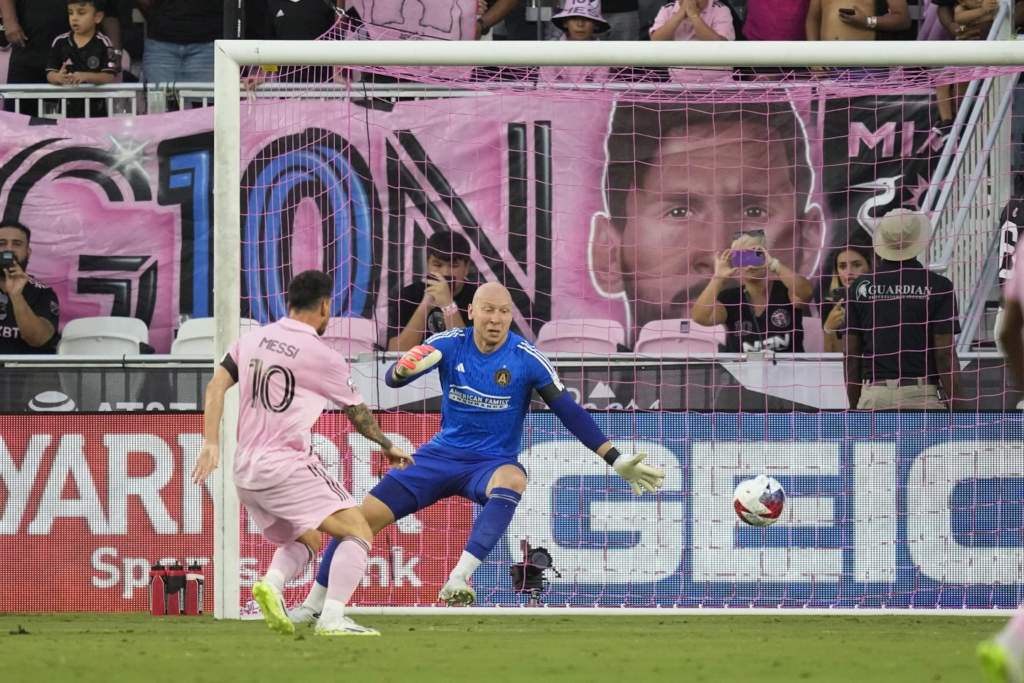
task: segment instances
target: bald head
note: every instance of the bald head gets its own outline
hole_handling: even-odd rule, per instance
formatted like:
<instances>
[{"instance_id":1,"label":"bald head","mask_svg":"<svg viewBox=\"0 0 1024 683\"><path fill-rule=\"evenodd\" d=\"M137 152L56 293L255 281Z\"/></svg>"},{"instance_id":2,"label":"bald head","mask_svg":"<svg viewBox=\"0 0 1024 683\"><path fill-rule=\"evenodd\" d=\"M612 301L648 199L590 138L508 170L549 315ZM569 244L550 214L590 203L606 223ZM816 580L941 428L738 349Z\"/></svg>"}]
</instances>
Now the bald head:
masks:
<instances>
[{"instance_id":1,"label":"bald head","mask_svg":"<svg viewBox=\"0 0 1024 683\"><path fill-rule=\"evenodd\" d=\"M468 311L469 316L474 328L474 339L480 352L488 353L501 346L506 339L512 322L513 308L511 297L507 289L499 283L489 282L478 287Z\"/></svg>"}]
</instances>

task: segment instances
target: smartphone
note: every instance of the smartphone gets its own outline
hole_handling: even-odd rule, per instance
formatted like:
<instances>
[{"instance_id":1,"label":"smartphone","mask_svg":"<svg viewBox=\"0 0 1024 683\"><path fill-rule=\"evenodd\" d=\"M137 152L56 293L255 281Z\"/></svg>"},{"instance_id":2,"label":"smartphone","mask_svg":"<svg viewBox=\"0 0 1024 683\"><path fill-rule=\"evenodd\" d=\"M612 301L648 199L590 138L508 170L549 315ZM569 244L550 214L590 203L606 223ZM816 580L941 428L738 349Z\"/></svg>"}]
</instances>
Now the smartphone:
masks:
<instances>
[{"instance_id":1,"label":"smartphone","mask_svg":"<svg viewBox=\"0 0 1024 683\"><path fill-rule=\"evenodd\" d=\"M763 266L765 262L764 252L757 250L733 250L731 260L734 267Z\"/></svg>"},{"instance_id":2,"label":"smartphone","mask_svg":"<svg viewBox=\"0 0 1024 683\"><path fill-rule=\"evenodd\" d=\"M9 250L4 252L0 253L0 270L11 269L16 263L15 254Z\"/></svg>"},{"instance_id":3,"label":"smartphone","mask_svg":"<svg viewBox=\"0 0 1024 683\"><path fill-rule=\"evenodd\" d=\"M849 15L851 16L856 14L855 10L851 8L840 8L838 11L840 14Z\"/></svg>"},{"instance_id":4,"label":"smartphone","mask_svg":"<svg viewBox=\"0 0 1024 683\"><path fill-rule=\"evenodd\" d=\"M830 301L836 302L846 300L847 296L847 288L843 287L837 287L830 290Z\"/></svg>"}]
</instances>

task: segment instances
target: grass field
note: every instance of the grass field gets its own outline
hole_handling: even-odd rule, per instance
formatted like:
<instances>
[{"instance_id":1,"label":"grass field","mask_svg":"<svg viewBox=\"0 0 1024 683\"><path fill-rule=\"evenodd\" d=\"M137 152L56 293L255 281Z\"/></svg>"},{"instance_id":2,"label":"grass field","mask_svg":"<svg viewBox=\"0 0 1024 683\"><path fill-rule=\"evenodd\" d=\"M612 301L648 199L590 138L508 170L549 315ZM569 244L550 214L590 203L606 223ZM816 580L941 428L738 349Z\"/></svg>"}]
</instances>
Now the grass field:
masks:
<instances>
[{"instance_id":1,"label":"grass field","mask_svg":"<svg viewBox=\"0 0 1024 683\"><path fill-rule=\"evenodd\" d=\"M154 683L337 681L375 683L394 682L521 681L726 682L822 681L866 683L932 681L967 683L984 681L973 655L976 643L1002 627L1006 619L960 617L816 616L577 617L365 616L358 621L381 630L382 638L317 638L309 626L299 626L294 637L275 635L261 621L217 622L210 618L156 618L141 614L71 614L67 615L0 615L0 681L142 681Z\"/></svg>"}]
</instances>

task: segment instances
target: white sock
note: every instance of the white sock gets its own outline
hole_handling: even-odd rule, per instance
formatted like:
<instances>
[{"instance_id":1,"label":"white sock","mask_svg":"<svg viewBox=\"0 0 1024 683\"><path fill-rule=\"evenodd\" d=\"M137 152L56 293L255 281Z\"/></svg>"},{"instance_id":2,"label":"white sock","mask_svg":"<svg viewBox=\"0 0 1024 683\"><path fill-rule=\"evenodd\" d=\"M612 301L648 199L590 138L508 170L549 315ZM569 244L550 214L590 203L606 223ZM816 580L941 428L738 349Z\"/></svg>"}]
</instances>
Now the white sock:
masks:
<instances>
[{"instance_id":1,"label":"white sock","mask_svg":"<svg viewBox=\"0 0 1024 683\"><path fill-rule=\"evenodd\" d=\"M276 588L279 592L283 592L286 583L286 579L283 573L276 569L269 569L263 579Z\"/></svg>"},{"instance_id":2,"label":"white sock","mask_svg":"<svg viewBox=\"0 0 1024 683\"><path fill-rule=\"evenodd\" d=\"M337 600L325 599L323 603L320 620L328 620L343 617L345 610L345 604Z\"/></svg>"},{"instance_id":3,"label":"white sock","mask_svg":"<svg viewBox=\"0 0 1024 683\"><path fill-rule=\"evenodd\" d=\"M450 578L458 577L468 581L477 567L481 564L482 561L470 553L463 551L459 561L451 573Z\"/></svg>"},{"instance_id":4,"label":"white sock","mask_svg":"<svg viewBox=\"0 0 1024 683\"><path fill-rule=\"evenodd\" d=\"M314 580L313 586L303 603L305 606L310 608L315 614L323 611L327 593L327 587L320 584Z\"/></svg>"}]
</instances>

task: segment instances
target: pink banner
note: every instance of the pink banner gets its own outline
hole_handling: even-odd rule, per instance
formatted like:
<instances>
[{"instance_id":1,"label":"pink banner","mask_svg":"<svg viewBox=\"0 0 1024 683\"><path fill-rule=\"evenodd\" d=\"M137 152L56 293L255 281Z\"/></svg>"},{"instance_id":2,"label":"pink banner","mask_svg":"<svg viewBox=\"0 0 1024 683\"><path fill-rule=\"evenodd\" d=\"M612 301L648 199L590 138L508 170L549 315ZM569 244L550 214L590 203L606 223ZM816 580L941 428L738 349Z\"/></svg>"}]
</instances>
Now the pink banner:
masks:
<instances>
[{"instance_id":1,"label":"pink banner","mask_svg":"<svg viewBox=\"0 0 1024 683\"><path fill-rule=\"evenodd\" d=\"M474 278L504 283L513 293L517 329L531 339L547 321L578 318L615 320L626 325L628 338L649 321L689 317L689 305L710 278L714 252L729 247L734 231L766 230L774 256L809 277L820 272L824 248L893 208L918 203L942 140L930 129L931 102L928 95L838 100L799 109L791 103L724 105L586 102L539 95L483 95L382 104L378 101L259 100L242 108L242 256L243 315L266 322L285 316L284 291L290 275L315 266L335 276L335 314L376 318L383 336L387 305L401 287L423 276L424 240L439 229L463 233L473 246ZM56 289L62 304L62 322L81 316L130 315L147 321L156 351L167 352L180 317L212 315L212 109L166 115L70 121L37 126L14 114L0 117L0 195L6 218L20 220L34 230L30 272Z\"/></svg>"}]
</instances>

